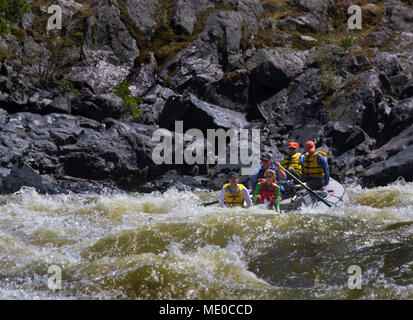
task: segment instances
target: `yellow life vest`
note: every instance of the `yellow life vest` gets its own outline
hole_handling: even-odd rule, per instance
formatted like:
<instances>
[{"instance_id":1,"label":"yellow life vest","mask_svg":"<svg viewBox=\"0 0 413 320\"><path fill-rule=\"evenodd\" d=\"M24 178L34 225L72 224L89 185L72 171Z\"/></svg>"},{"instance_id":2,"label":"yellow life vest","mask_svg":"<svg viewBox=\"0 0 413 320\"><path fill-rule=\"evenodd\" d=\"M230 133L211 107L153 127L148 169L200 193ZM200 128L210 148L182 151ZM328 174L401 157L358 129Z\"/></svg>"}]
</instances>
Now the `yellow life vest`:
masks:
<instances>
[{"instance_id":1,"label":"yellow life vest","mask_svg":"<svg viewBox=\"0 0 413 320\"><path fill-rule=\"evenodd\" d=\"M300 175L302 175L302 169L299 159L301 155L301 153L297 153L292 156L286 156L282 161L282 166L286 169L290 168L290 167L294 168L296 172Z\"/></svg>"},{"instance_id":2,"label":"yellow life vest","mask_svg":"<svg viewBox=\"0 0 413 320\"><path fill-rule=\"evenodd\" d=\"M243 206L244 201L242 198L242 191L244 187L244 185L242 184L238 184L237 190L233 191L228 183L224 185L225 189L225 203L228 207Z\"/></svg>"},{"instance_id":3,"label":"yellow life vest","mask_svg":"<svg viewBox=\"0 0 413 320\"><path fill-rule=\"evenodd\" d=\"M316 151L318 152L315 152L310 156L308 152L306 153L304 158L303 161L303 173L306 178L321 178L325 176L324 172L322 168L318 163L317 159L317 155L320 154L327 158L327 154L326 153L321 151Z\"/></svg>"}]
</instances>

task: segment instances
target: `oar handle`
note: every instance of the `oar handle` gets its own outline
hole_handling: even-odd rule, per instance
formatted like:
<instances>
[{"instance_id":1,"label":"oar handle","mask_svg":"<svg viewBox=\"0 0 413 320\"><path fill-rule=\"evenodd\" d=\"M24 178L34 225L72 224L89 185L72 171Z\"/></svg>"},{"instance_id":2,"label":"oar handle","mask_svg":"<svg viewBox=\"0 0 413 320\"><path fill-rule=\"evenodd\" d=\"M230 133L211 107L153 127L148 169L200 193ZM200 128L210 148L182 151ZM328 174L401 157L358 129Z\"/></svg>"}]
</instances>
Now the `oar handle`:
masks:
<instances>
[{"instance_id":1,"label":"oar handle","mask_svg":"<svg viewBox=\"0 0 413 320\"><path fill-rule=\"evenodd\" d=\"M287 170L284 168L280 166L279 168L281 168L284 172L288 174L296 181L305 188L311 193L318 199L328 206L329 207L331 207L331 204L330 204L325 200L322 198L310 188L302 182L291 173Z\"/></svg>"}]
</instances>

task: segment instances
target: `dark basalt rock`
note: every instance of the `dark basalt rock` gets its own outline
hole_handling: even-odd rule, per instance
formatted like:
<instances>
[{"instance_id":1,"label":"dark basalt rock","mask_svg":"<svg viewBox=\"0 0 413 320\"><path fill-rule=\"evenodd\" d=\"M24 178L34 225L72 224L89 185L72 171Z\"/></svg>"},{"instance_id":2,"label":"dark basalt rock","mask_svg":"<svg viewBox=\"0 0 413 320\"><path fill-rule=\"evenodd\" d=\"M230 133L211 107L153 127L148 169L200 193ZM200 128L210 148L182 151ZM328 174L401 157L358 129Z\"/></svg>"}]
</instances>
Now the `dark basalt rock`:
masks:
<instances>
[{"instance_id":1,"label":"dark basalt rock","mask_svg":"<svg viewBox=\"0 0 413 320\"><path fill-rule=\"evenodd\" d=\"M302 72L306 63L305 61L306 53L299 52L299 53L294 52L282 48L278 49L260 49L252 56L247 65L247 69L250 73L250 98L251 104L256 103L260 103L284 88L286 88L291 81Z\"/></svg>"},{"instance_id":2,"label":"dark basalt rock","mask_svg":"<svg viewBox=\"0 0 413 320\"><path fill-rule=\"evenodd\" d=\"M367 146L370 139L366 133L360 128L356 126L349 125L341 121L335 121L337 122L330 121L325 128L325 132L324 137L332 137L332 146L334 155L340 155L354 148L364 142Z\"/></svg>"},{"instance_id":3,"label":"dark basalt rock","mask_svg":"<svg viewBox=\"0 0 413 320\"><path fill-rule=\"evenodd\" d=\"M398 136L391 139L384 145L370 153L367 158L369 164L361 175L363 185L370 186L383 186L395 181L399 177L401 177L408 181L413 181L413 160L411 156L413 152L413 126L411 125L403 130Z\"/></svg>"},{"instance_id":4,"label":"dark basalt rock","mask_svg":"<svg viewBox=\"0 0 413 320\"><path fill-rule=\"evenodd\" d=\"M408 82L404 87L400 97L402 99L406 99L412 97L413 97L413 80L412 80Z\"/></svg>"},{"instance_id":5,"label":"dark basalt rock","mask_svg":"<svg viewBox=\"0 0 413 320\"><path fill-rule=\"evenodd\" d=\"M119 119L124 112L124 103L122 99L116 95L111 93L106 93L102 94L82 97L75 101L72 106L72 114L76 115L80 115L86 117L96 120L101 121L106 118L111 117L109 118Z\"/></svg>"},{"instance_id":6,"label":"dark basalt rock","mask_svg":"<svg viewBox=\"0 0 413 320\"><path fill-rule=\"evenodd\" d=\"M320 47L307 50L291 49L303 44L303 32L328 33L332 28L331 9L343 8L343 4L333 0L295 0L288 3L265 1L264 6L272 15L286 8L293 10L280 21L281 30L277 31L275 21L267 15L260 0L180 0L176 1L144 0L111 1L99 0L75 13L80 4L64 5L63 15L68 24L64 36L74 36L75 44L64 47L50 79L39 78L39 63L50 63L53 52L35 33L33 16L24 16L22 28L0 39L0 173L3 177L10 176L13 166L24 161L40 177L67 188L83 192L91 185L91 190L98 190L99 186L127 190L164 190L174 185L183 191L186 187L219 189L226 180L229 171L239 169L238 165L229 164L209 165L155 165L152 160L153 143L151 136L158 126L174 131L177 119L184 121L184 130L199 129L205 134L207 129L257 128L261 130L261 151L270 151L279 162L286 152L289 140L298 140L302 151L307 140L314 140L319 148L328 152L332 177L357 176L365 185L376 185L394 181L399 175L413 181L410 159L413 86L413 11L410 0L380 2L374 6L368 5L369 14L386 12L380 24L368 36L358 35L358 45L346 50L336 41L317 40ZM142 98L140 119L124 118L134 123L117 121L126 112L122 99L106 92L122 81L127 81L133 96ZM82 96L60 92L71 88L53 87L53 80L63 80L66 76ZM177 47L185 48L168 61L155 60L175 51ZM152 56L149 62L141 64L140 50ZM204 30L195 35L194 29L205 18ZM268 47L267 39L277 32L277 41ZM164 37L169 32L177 33L169 40ZM248 185L248 176L240 180ZM82 20L87 9L87 19Z\"/></svg>"},{"instance_id":7,"label":"dark basalt rock","mask_svg":"<svg viewBox=\"0 0 413 320\"><path fill-rule=\"evenodd\" d=\"M206 134L207 129L232 129L230 128L237 129L245 128L248 126L248 122L245 117L245 116L240 113L201 101L193 95L181 96L182 95L169 98L164 108L159 120L159 126L167 129L171 131L175 131L175 121L183 121L184 131L194 128L199 129Z\"/></svg>"},{"instance_id":8,"label":"dark basalt rock","mask_svg":"<svg viewBox=\"0 0 413 320\"><path fill-rule=\"evenodd\" d=\"M42 175L46 174L51 176L56 180L69 176L75 178L112 181L117 185L127 188L133 188L144 182L149 177L155 177L165 172L162 166L155 166L152 160L152 149L155 143L151 141L151 134L154 128L140 124L132 123L126 124L110 118L104 119L102 123L79 116L56 113L44 116L30 113L18 113L9 115L3 111L0 118L1 122L0 131L0 166L6 169L23 160Z\"/></svg>"},{"instance_id":9,"label":"dark basalt rock","mask_svg":"<svg viewBox=\"0 0 413 320\"><path fill-rule=\"evenodd\" d=\"M392 138L397 135L413 123L413 98L410 98L403 100L398 104L392 108L387 122L386 123L381 136L379 140L379 146L381 146Z\"/></svg>"},{"instance_id":10,"label":"dark basalt rock","mask_svg":"<svg viewBox=\"0 0 413 320\"><path fill-rule=\"evenodd\" d=\"M4 193L13 193L19 190L23 187L31 187L35 188L38 193L49 194L55 194L60 193L64 190L59 190L59 188L53 185L46 181L37 173L33 169L27 165L22 163L18 163L11 168L10 174L5 177L0 179L2 186L0 184L0 190Z\"/></svg>"},{"instance_id":11,"label":"dark basalt rock","mask_svg":"<svg viewBox=\"0 0 413 320\"><path fill-rule=\"evenodd\" d=\"M380 103L383 99L382 83L380 79L380 74L373 70L369 70L358 75L345 82L342 87L333 94L329 110L331 116L348 124L358 126L366 132L369 136L374 138L379 135L378 120L378 115L377 110Z\"/></svg>"}]
</instances>

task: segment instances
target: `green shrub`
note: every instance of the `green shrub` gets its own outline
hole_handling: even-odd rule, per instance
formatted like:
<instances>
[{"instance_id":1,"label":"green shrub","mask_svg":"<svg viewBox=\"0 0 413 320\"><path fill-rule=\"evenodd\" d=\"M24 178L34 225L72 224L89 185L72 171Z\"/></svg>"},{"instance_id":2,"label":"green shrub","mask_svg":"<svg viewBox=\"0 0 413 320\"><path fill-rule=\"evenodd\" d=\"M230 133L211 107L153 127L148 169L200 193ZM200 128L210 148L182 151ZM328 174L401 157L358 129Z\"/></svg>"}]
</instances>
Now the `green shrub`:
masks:
<instances>
[{"instance_id":1,"label":"green shrub","mask_svg":"<svg viewBox=\"0 0 413 320\"><path fill-rule=\"evenodd\" d=\"M115 94L121 98L123 99L125 106L125 110L127 115L131 116L138 120L140 119L142 115L142 111L140 107L138 106L144 101L139 97L133 97L130 92L128 84L126 81L123 81L108 91L109 92Z\"/></svg>"},{"instance_id":2,"label":"green shrub","mask_svg":"<svg viewBox=\"0 0 413 320\"><path fill-rule=\"evenodd\" d=\"M349 36L343 37L340 41L340 45L341 45L343 49L347 50L349 48L354 45L355 41L356 38L352 35L347 35Z\"/></svg>"},{"instance_id":3,"label":"green shrub","mask_svg":"<svg viewBox=\"0 0 413 320\"><path fill-rule=\"evenodd\" d=\"M0 36L5 36L10 33L10 26L19 22L22 18L24 14L30 11L29 3L25 0L0 0Z\"/></svg>"},{"instance_id":4,"label":"green shrub","mask_svg":"<svg viewBox=\"0 0 413 320\"><path fill-rule=\"evenodd\" d=\"M81 92L74 86L73 81L70 76L65 75L64 77L56 81L56 88L59 93L63 94L68 92L72 92L73 93L77 96L81 96Z\"/></svg>"},{"instance_id":5,"label":"green shrub","mask_svg":"<svg viewBox=\"0 0 413 320\"><path fill-rule=\"evenodd\" d=\"M326 46L328 47L321 48L318 54L317 59L319 70L320 77L319 82L320 88L322 93L326 95L330 94L336 90L336 77L338 74L337 62L333 52L333 48L330 46Z\"/></svg>"}]
</instances>

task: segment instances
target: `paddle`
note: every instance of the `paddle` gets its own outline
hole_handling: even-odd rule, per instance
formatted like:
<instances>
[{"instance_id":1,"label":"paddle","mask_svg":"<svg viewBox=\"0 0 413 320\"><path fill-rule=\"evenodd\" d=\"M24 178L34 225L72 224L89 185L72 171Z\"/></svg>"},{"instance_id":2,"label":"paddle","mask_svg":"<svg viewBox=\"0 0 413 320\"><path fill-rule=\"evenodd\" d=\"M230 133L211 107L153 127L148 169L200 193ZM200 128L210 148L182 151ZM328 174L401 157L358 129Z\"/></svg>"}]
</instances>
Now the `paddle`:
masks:
<instances>
[{"instance_id":1,"label":"paddle","mask_svg":"<svg viewBox=\"0 0 413 320\"><path fill-rule=\"evenodd\" d=\"M287 170L281 166L278 168L280 168L286 173L290 175L293 179L294 180L298 182L299 184L305 188L311 193L318 199L328 206L329 207L331 207L331 203L330 205L327 201L322 198L310 188L298 179L291 173Z\"/></svg>"},{"instance_id":2,"label":"paddle","mask_svg":"<svg viewBox=\"0 0 413 320\"><path fill-rule=\"evenodd\" d=\"M209 203L204 203L201 205L205 206L208 206L219 203L219 200L215 200L217 201L207 202Z\"/></svg>"}]
</instances>

